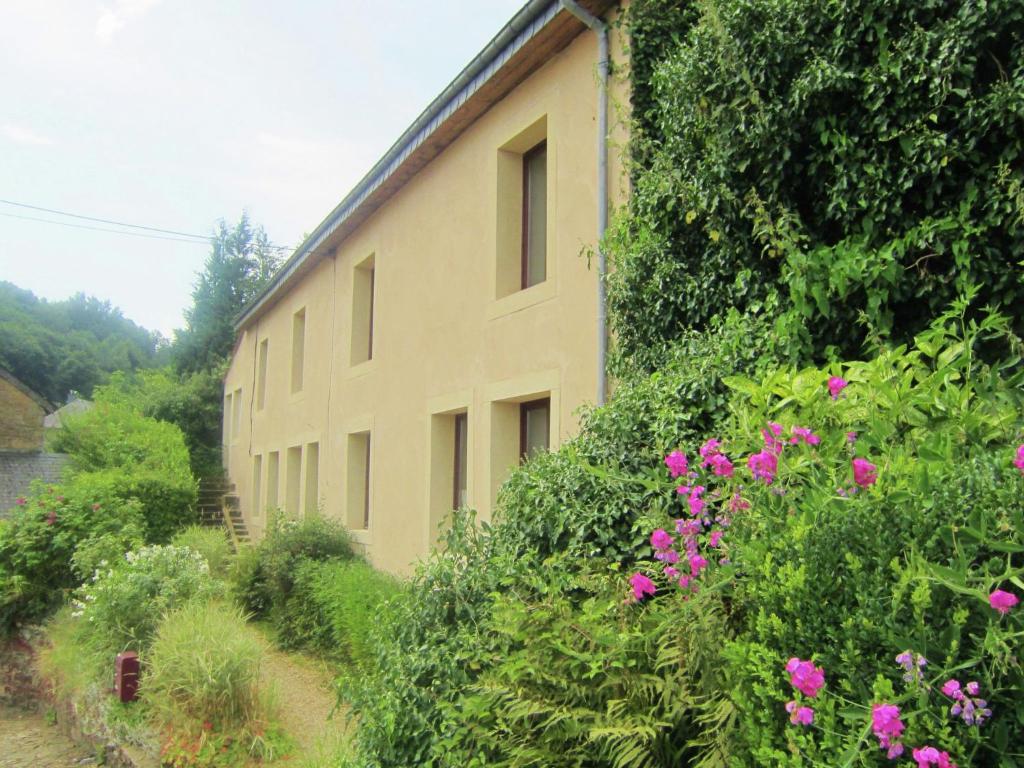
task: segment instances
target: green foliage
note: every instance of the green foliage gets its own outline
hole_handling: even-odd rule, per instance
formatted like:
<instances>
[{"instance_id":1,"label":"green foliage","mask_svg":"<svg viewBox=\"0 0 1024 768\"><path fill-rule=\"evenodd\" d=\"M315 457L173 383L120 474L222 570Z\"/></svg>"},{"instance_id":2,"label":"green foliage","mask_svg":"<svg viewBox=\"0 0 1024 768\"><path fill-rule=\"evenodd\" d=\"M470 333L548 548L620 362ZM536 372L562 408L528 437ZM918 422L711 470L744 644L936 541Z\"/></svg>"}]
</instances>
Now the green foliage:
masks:
<instances>
[{"instance_id":1,"label":"green foliage","mask_svg":"<svg viewBox=\"0 0 1024 768\"><path fill-rule=\"evenodd\" d=\"M377 623L383 603L400 593L400 581L376 569L361 559L319 561L302 560L296 569L294 589L278 614L276 626L278 642L287 647L311 647L342 660L355 667L365 667L372 658L373 647L371 632Z\"/></svg>"},{"instance_id":2,"label":"green foliage","mask_svg":"<svg viewBox=\"0 0 1024 768\"><path fill-rule=\"evenodd\" d=\"M95 397L98 402L127 407L142 415L177 426L182 432L189 454L192 473L197 477L216 476L223 472L221 465L221 429L223 382L223 371L219 368L188 374L178 374L169 368L140 371L134 374L115 373L111 377L109 383L97 389Z\"/></svg>"},{"instance_id":3,"label":"green foliage","mask_svg":"<svg viewBox=\"0 0 1024 768\"><path fill-rule=\"evenodd\" d=\"M194 521L197 489L189 468L189 456L179 429L172 425L142 416L127 406L100 402L91 410L69 417L64 426L54 437L54 449L69 453L78 477L92 475L90 482L106 487L110 494L140 501L146 528L146 541L160 543L168 541L175 530Z\"/></svg>"},{"instance_id":4,"label":"green foliage","mask_svg":"<svg viewBox=\"0 0 1024 768\"><path fill-rule=\"evenodd\" d=\"M224 591L221 583L211 579L209 565L202 555L190 548L155 545L128 552L116 561L103 564L85 584L76 591L73 615L82 622L84 636L90 645L110 658L123 650L134 650L144 654L165 614L191 600L207 602Z\"/></svg>"},{"instance_id":5,"label":"green foliage","mask_svg":"<svg viewBox=\"0 0 1024 768\"><path fill-rule=\"evenodd\" d=\"M780 331L817 356L856 354L871 331L903 342L925 327L968 283L983 285L982 303L1014 307L1024 299L1015 268L1024 254L1019 201L1023 139L1019 128L1024 69L1019 53L1024 39L1024 7L1012 0L977 5L939 0L842 4L797 0L706 0L697 4L639 0L629 11L636 111L634 189L629 211L608 236L615 263L609 286L612 321L622 356L632 364L650 371L659 366L666 344L691 328L703 328L726 307L781 317ZM772 311L776 293L787 302ZM854 328L864 319L870 330Z\"/></svg>"},{"instance_id":6,"label":"green foliage","mask_svg":"<svg viewBox=\"0 0 1024 768\"><path fill-rule=\"evenodd\" d=\"M172 352L177 369L184 374L216 370L230 354L235 338L234 321L246 305L257 296L281 263L278 252L271 246L263 227L250 224L247 214L243 213L237 224L230 230L222 220L219 224L203 272L199 274L193 293L193 306L185 311L186 329L176 331Z\"/></svg>"},{"instance_id":7,"label":"green foliage","mask_svg":"<svg viewBox=\"0 0 1024 768\"><path fill-rule=\"evenodd\" d=\"M299 521L278 514L272 520L263 539L248 551L241 552L234 565L231 578L234 594L246 611L255 616L274 618L275 612L284 609L295 587L297 568L305 560L319 561L353 558L350 536L338 521L312 514Z\"/></svg>"},{"instance_id":8,"label":"green foliage","mask_svg":"<svg viewBox=\"0 0 1024 768\"><path fill-rule=\"evenodd\" d=\"M0 626L5 632L25 621L39 617L62 603L70 589L79 584L102 541L114 538L128 542L138 540L144 528L141 506L135 499L125 499L89 475L83 475L67 485L59 487L36 486L34 492L4 520L0 521ZM75 560L76 551L83 545L88 551Z\"/></svg>"},{"instance_id":9,"label":"green foliage","mask_svg":"<svg viewBox=\"0 0 1024 768\"><path fill-rule=\"evenodd\" d=\"M94 386L103 382L111 372L149 367L157 363L159 334L147 331L127 319L109 303L80 294L64 301L48 302L7 282L0 282L0 366L8 370L29 387L53 403L62 404L72 390L86 397L90 396Z\"/></svg>"},{"instance_id":10,"label":"green foliage","mask_svg":"<svg viewBox=\"0 0 1024 768\"><path fill-rule=\"evenodd\" d=\"M220 527L211 527L192 525L178 532L173 538L171 543L177 547L189 548L199 553L208 564L210 573L217 578L222 578L226 577L231 561L231 548L225 530Z\"/></svg>"},{"instance_id":11,"label":"green foliage","mask_svg":"<svg viewBox=\"0 0 1024 768\"><path fill-rule=\"evenodd\" d=\"M179 737L165 748L164 761L171 765L246 765L248 757L271 760L290 746L272 724L273 706L259 687L259 670L265 648L237 609L217 602L195 600L188 603L169 614L159 627L146 662L146 673L142 680L141 696L158 721L174 728Z\"/></svg>"}]
</instances>

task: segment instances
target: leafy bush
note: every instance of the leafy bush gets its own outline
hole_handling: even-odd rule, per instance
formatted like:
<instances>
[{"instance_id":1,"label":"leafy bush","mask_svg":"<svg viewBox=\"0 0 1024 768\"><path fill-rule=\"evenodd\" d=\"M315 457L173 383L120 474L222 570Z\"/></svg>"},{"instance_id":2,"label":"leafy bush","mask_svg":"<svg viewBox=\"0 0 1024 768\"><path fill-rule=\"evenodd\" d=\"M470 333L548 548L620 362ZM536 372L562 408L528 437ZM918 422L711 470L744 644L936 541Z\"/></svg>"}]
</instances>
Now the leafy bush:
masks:
<instances>
[{"instance_id":1,"label":"leafy bush","mask_svg":"<svg viewBox=\"0 0 1024 768\"><path fill-rule=\"evenodd\" d=\"M82 622L84 633L94 647L107 651L109 656L128 649L145 652L154 633L166 613L191 600L206 602L224 592L220 583L210 578L208 564L201 554L190 548L154 545L128 552L120 561L110 562L106 570L99 570L76 594L74 615Z\"/></svg>"},{"instance_id":2,"label":"leafy bush","mask_svg":"<svg viewBox=\"0 0 1024 768\"><path fill-rule=\"evenodd\" d=\"M65 486L51 487L36 485L32 494L12 510L10 518L0 521L0 629L9 630L21 622L39 617L63 602L69 590L79 584L88 569L95 566L94 556L97 549L115 541L136 541L144 528L141 507L138 501L121 497L89 475L81 475ZM75 555L81 545L87 550L75 561Z\"/></svg>"},{"instance_id":3,"label":"leafy bush","mask_svg":"<svg viewBox=\"0 0 1024 768\"><path fill-rule=\"evenodd\" d=\"M209 527L194 525L179 531L172 539L172 544L177 547L189 548L199 553L206 561L213 576L220 578L226 577L230 565L231 557L231 548L225 530L220 527Z\"/></svg>"},{"instance_id":4,"label":"leafy bush","mask_svg":"<svg viewBox=\"0 0 1024 768\"><path fill-rule=\"evenodd\" d=\"M911 0L832 4L808 0L722 0L704 5L663 0L635 0L629 11L635 126L633 137L634 183L629 209L608 238L615 266L608 285L612 323L623 357L645 370L657 369L667 344L691 328L703 328L726 307L760 314L776 292L786 302L778 307L785 332L800 338L814 355L857 354L871 328L898 343L913 337L971 282L984 286L983 302L1016 308L1024 298L1016 267L1024 256L1021 96L1024 91L1024 7L1012 0L984 4ZM1024 328L1019 313L1013 318L1018 335ZM862 314L871 327L857 326Z\"/></svg>"},{"instance_id":5,"label":"leafy bush","mask_svg":"<svg viewBox=\"0 0 1024 768\"><path fill-rule=\"evenodd\" d=\"M272 705L259 686L259 671L265 648L238 610L221 603L196 600L188 603L169 614L160 625L148 657L140 693L158 720L176 727L179 738L165 747L164 759L174 764L179 758L184 765L205 764L220 752L241 752L240 757L274 758L288 746L272 723ZM241 764L220 756L218 764Z\"/></svg>"},{"instance_id":6,"label":"leafy bush","mask_svg":"<svg viewBox=\"0 0 1024 768\"><path fill-rule=\"evenodd\" d=\"M541 547L524 548L523 522L475 527L456 518L446 548L418 572L407 595L388 603L373 639L375 664L360 680L348 683L344 693L360 717L360 765L387 766L434 763L620 766L828 764L852 753L856 765L883 764L886 756L870 733L871 703L893 703L904 711L907 747L932 743L954 752L961 764L988 765L1005 745L1017 750L1020 671L1010 657L1016 622L1001 621L985 600L990 591L1024 575L1022 476L1010 463L1021 435L1022 373L1016 360L993 368L978 362L978 348L989 342L1013 343L1005 320L995 316L973 325L964 302L918 338L915 349L882 350L875 359L825 371L788 369L725 379L733 394L712 436L735 465L730 479L698 466L698 439L681 443L699 476L686 484L704 486L705 511L678 492L663 463L635 470L587 462L576 453L577 471L610 488L632 488L630 540L645 539L630 556L616 556L617 547L563 547L562 553L537 561ZM669 587L647 541L652 530L687 521L695 508L709 521L695 542L707 563L679 565L703 572L695 592ZM784 671L787 658L812 658L827 670L828 692L809 731L790 725L784 705L794 697ZM993 709L992 727L957 735L938 694L941 673L978 681ZM762 431L771 420L783 423L787 442L770 485L755 481L738 459L766 450ZM916 707L921 690L902 692L897 655L908 649L929 658L931 697ZM622 569L636 561L657 586L656 598L642 606L623 606L629 587ZM856 432L855 454L876 464L879 481L865 491L854 482L848 432ZM543 460L526 466L524 483L540 483L553 465ZM836 401L829 396L826 380L838 373L851 383ZM809 446L792 427L811 428L821 443Z\"/></svg>"},{"instance_id":7,"label":"leafy bush","mask_svg":"<svg viewBox=\"0 0 1024 768\"><path fill-rule=\"evenodd\" d=\"M384 602L399 593L401 583L392 576L377 570L361 559L320 561L303 560L296 569L294 589L280 612L277 626L277 639L285 647L308 646L340 658L357 667L364 666L372 657L371 631L377 622Z\"/></svg>"},{"instance_id":8,"label":"leafy bush","mask_svg":"<svg viewBox=\"0 0 1024 768\"><path fill-rule=\"evenodd\" d=\"M288 600L295 586L296 570L302 560L344 559L353 557L350 536L338 521L312 515L300 520L291 519L279 514L269 524L264 538L248 553L240 554L232 573L233 590L246 611L258 616L272 616L273 611L281 610Z\"/></svg>"}]
</instances>

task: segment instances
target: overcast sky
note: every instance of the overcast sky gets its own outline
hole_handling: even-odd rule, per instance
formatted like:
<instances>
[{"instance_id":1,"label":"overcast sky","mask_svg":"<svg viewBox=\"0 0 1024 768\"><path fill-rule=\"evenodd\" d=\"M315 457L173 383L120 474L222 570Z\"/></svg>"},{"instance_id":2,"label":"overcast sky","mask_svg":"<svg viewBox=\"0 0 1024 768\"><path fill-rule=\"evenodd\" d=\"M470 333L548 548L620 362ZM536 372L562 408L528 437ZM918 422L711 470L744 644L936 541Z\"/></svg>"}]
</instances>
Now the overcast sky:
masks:
<instances>
[{"instance_id":1,"label":"overcast sky","mask_svg":"<svg viewBox=\"0 0 1024 768\"><path fill-rule=\"evenodd\" d=\"M234 223L244 208L277 244L295 245L333 208L411 122L519 8L524 0L290 0L0 0L0 199L83 215L207 235L220 217ZM130 319L167 335L181 324L196 272L201 269L209 247L200 244L140 238L25 220L20 216L97 227L108 226L0 203L0 277L49 299L63 299L79 291L112 301Z\"/></svg>"}]
</instances>

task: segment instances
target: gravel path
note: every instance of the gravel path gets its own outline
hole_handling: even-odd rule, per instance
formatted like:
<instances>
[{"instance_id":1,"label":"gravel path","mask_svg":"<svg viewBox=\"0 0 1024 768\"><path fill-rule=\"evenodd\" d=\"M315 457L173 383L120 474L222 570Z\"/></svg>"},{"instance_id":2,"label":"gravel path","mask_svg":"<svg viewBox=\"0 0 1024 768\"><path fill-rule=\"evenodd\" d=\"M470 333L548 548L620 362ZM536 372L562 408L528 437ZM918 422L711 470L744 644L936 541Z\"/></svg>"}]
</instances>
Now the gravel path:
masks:
<instances>
[{"instance_id":1,"label":"gravel path","mask_svg":"<svg viewBox=\"0 0 1024 768\"><path fill-rule=\"evenodd\" d=\"M91 751L75 745L54 727L47 724L41 715L7 708L0 708L0 768L66 768L77 765L95 765L95 759Z\"/></svg>"},{"instance_id":2,"label":"gravel path","mask_svg":"<svg viewBox=\"0 0 1024 768\"><path fill-rule=\"evenodd\" d=\"M261 670L263 682L275 688L281 722L284 728L297 742L301 756L311 757L343 739L347 729L344 711L340 710L331 717L336 698L332 683L333 676L327 664L322 661L293 653L284 653L270 647L266 652Z\"/></svg>"}]
</instances>

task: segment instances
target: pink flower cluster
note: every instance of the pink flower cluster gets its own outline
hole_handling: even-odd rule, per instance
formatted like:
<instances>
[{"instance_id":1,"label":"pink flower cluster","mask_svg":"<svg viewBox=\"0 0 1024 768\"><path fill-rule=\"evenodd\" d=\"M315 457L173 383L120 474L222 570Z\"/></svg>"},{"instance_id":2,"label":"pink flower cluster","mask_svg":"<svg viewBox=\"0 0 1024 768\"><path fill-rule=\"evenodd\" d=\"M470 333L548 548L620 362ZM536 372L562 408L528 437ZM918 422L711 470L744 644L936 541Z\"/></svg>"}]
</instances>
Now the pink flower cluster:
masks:
<instances>
[{"instance_id":1,"label":"pink flower cluster","mask_svg":"<svg viewBox=\"0 0 1024 768\"><path fill-rule=\"evenodd\" d=\"M848 385L850 383L840 377L834 376L829 378L827 383L828 389L833 400L837 400L842 392Z\"/></svg>"},{"instance_id":2,"label":"pink flower cluster","mask_svg":"<svg viewBox=\"0 0 1024 768\"><path fill-rule=\"evenodd\" d=\"M643 600L645 596L653 596L656 592L656 586L650 578L638 572L630 577L629 582L632 588L635 600L639 601Z\"/></svg>"},{"instance_id":3,"label":"pink flower cluster","mask_svg":"<svg viewBox=\"0 0 1024 768\"><path fill-rule=\"evenodd\" d=\"M987 708L987 701L978 697L981 688L977 682L968 682L962 689L960 682L955 679L949 679L941 688L942 693L954 701L949 713L954 717L960 717L969 726L977 725L981 726L985 720L992 715L991 710Z\"/></svg>"},{"instance_id":4,"label":"pink flower cluster","mask_svg":"<svg viewBox=\"0 0 1024 768\"><path fill-rule=\"evenodd\" d=\"M1024 443L1018 446L1013 464L1023 475L1024 473Z\"/></svg>"},{"instance_id":5,"label":"pink flower cluster","mask_svg":"<svg viewBox=\"0 0 1024 768\"><path fill-rule=\"evenodd\" d=\"M901 740L905 726L900 717L900 710L898 706L885 703L879 703L872 706L872 730L879 742L879 746L886 751L887 759L894 760L901 756L904 750Z\"/></svg>"},{"instance_id":6,"label":"pink flower cluster","mask_svg":"<svg viewBox=\"0 0 1024 768\"><path fill-rule=\"evenodd\" d=\"M1019 603L1019 598L1015 595L1000 589L995 589L989 596L989 603L992 608L1004 616Z\"/></svg>"},{"instance_id":7,"label":"pink flower cluster","mask_svg":"<svg viewBox=\"0 0 1024 768\"><path fill-rule=\"evenodd\" d=\"M822 668L816 666L810 661L806 661L793 657L787 662L786 669L790 676L790 684L804 695L810 698L815 698L824 684L824 673ZM814 716L814 709L795 700L790 700L785 706L786 711L790 714L790 722L796 725L802 725L806 726L812 724Z\"/></svg>"},{"instance_id":8,"label":"pink flower cluster","mask_svg":"<svg viewBox=\"0 0 1024 768\"><path fill-rule=\"evenodd\" d=\"M931 746L925 746L925 747L914 749L912 753L913 758L917 763L917 768L928 768L933 765L939 768L957 768L956 764L952 761L948 753L944 751L942 752Z\"/></svg>"},{"instance_id":9,"label":"pink flower cluster","mask_svg":"<svg viewBox=\"0 0 1024 768\"><path fill-rule=\"evenodd\" d=\"M731 461L720 450L720 443L717 439L711 438L704 443L699 450L702 468L711 468L715 476L732 478L735 470Z\"/></svg>"}]
</instances>

